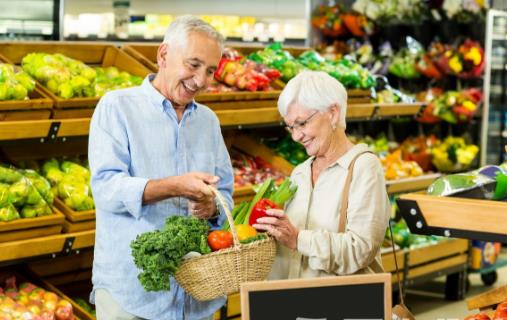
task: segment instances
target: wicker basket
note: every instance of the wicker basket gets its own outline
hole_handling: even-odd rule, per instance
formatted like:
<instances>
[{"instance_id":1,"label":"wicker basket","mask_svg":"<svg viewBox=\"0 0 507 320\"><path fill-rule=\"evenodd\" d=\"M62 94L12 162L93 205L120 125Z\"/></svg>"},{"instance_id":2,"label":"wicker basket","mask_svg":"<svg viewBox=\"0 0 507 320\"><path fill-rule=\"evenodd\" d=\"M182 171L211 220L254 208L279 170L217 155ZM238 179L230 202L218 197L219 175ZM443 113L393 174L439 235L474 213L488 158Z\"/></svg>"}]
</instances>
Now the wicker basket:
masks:
<instances>
[{"instance_id":1,"label":"wicker basket","mask_svg":"<svg viewBox=\"0 0 507 320\"><path fill-rule=\"evenodd\" d=\"M234 243L233 247L190 259L183 262L179 268L175 275L176 280L185 290L188 293L196 299L203 301L210 300L230 294L239 292L241 283L249 281L258 281L265 280L272 266L276 252L276 245L274 239L270 237L266 239L246 244L240 244L232 216L219 192L213 188L213 190L225 212L230 225Z\"/></svg>"}]
</instances>

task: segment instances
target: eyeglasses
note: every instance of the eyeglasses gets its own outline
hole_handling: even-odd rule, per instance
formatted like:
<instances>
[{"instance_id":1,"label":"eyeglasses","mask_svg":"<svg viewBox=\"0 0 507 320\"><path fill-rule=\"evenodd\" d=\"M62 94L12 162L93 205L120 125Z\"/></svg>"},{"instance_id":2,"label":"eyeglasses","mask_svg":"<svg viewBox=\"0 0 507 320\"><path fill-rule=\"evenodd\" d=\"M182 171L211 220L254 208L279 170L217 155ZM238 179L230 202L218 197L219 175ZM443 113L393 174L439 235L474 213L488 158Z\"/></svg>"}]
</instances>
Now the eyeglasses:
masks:
<instances>
[{"instance_id":1,"label":"eyeglasses","mask_svg":"<svg viewBox=\"0 0 507 320\"><path fill-rule=\"evenodd\" d=\"M288 132L292 134L293 133L297 130L297 131L301 132L309 122L313 116L319 112L320 111L315 111L314 113L309 116L309 117L302 121L296 121L292 126L290 125L286 125L285 128Z\"/></svg>"}]
</instances>

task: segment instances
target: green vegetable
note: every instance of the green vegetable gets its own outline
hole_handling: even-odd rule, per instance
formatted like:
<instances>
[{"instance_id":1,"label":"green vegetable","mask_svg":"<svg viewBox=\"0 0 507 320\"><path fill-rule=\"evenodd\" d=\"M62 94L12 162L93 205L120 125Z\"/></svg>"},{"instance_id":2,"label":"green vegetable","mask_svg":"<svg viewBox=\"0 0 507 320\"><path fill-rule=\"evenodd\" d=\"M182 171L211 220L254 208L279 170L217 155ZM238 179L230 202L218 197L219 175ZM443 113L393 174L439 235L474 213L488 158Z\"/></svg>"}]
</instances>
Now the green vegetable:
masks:
<instances>
[{"instance_id":1,"label":"green vegetable","mask_svg":"<svg viewBox=\"0 0 507 320\"><path fill-rule=\"evenodd\" d=\"M207 235L209 228L207 222L193 217L172 216L167 219L163 229L145 233L138 235L134 241L130 244L135 265L143 271L137 276L144 288L148 291L155 291L170 290L170 277L174 275L181 263L183 256L192 251L204 254L212 251L207 244Z\"/></svg>"},{"instance_id":2,"label":"green vegetable","mask_svg":"<svg viewBox=\"0 0 507 320\"><path fill-rule=\"evenodd\" d=\"M241 244L246 244L251 243L257 241L266 239L267 236L264 234L258 234L258 235L240 241Z\"/></svg>"},{"instance_id":3,"label":"green vegetable","mask_svg":"<svg viewBox=\"0 0 507 320\"><path fill-rule=\"evenodd\" d=\"M94 316L96 316L96 312L87 301L81 298L77 297L73 297L73 300L81 307L87 312L93 315Z\"/></svg>"}]
</instances>

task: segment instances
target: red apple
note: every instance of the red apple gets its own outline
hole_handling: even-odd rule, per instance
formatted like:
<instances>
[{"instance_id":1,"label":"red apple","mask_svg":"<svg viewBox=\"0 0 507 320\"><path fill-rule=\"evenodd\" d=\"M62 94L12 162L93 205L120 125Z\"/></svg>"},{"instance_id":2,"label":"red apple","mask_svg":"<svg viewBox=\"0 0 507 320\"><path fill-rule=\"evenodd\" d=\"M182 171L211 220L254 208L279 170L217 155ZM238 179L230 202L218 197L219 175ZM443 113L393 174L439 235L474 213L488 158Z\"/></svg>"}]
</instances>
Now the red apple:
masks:
<instances>
[{"instance_id":1,"label":"red apple","mask_svg":"<svg viewBox=\"0 0 507 320\"><path fill-rule=\"evenodd\" d=\"M33 284L28 282L26 282L19 285L19 290L21 293L28 294L32 292L35 288L37 288L38 287Z\"/></svg>"},{"instance_id":2,"label":"red apple","mask_svg":"<svg viewBox=\"0 0 507 320\"><path fill-rule=\"evenodd\" d=\"M505 302L500 303L497 307L494 315L493 320L507 320L507 301L503 301Z\"/></svg>"},{"instance_id":3,"label":"red apple","mask_svg":"<svg viewBox=\"0 0 507 320\"><path fill-rule=\"evenodd\" d=\"M41 319L44 320L55 320L55 316L53 311L47 310L43 310L40 315Z\"/></svg>"},{"instance_id":4,"label":"red apple","mask_svg":"<svg viewBox=\"0 0 507 320\"><path fill-rule=\"evenodd\" d=\"M63 299L59 301L55 312L55 316L57 320L71 320L74 318L73 315L72 305L67 301Z\"/></svg>"}]
</instances>

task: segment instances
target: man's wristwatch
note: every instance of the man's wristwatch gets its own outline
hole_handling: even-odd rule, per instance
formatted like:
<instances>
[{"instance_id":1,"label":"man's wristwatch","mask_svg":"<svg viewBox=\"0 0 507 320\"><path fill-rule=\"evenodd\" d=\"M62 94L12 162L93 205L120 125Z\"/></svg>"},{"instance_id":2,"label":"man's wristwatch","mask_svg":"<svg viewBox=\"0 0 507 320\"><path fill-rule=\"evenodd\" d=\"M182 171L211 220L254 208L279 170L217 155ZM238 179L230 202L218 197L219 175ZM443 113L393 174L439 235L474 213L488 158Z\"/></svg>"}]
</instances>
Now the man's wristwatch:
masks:
<instances>
[{"instance_id":1,"label":"man's wristwatch","mask_svg":"<svg viewBox=\"0 0 507 320\"><path fill-rule=\"evenodd\" d=\"M216 209L214 215L208 218L208 220L217 220L220 214L220 207L218 203L216 201L215 203Z\"/></svg>"}]
</instances>

